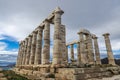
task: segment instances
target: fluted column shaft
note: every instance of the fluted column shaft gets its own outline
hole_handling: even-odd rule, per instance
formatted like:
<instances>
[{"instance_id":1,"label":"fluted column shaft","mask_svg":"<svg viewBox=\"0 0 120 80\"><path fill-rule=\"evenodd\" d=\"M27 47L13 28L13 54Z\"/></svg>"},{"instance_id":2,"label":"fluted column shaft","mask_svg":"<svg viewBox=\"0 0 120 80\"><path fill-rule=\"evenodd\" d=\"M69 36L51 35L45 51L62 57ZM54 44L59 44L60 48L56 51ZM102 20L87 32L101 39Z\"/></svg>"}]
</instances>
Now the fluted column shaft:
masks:
<instances>
[{"instance_id":1,"label":"fluted column shaft","mask_svg":"<svg viewBox=\"0 0 120 80\"><path fill-rule=\"evenodd\" d=\"M81 63L85 64L86 63L88 62L86 55L85 48L84 38L83 35L85 35L81 32L79 33L77 34L79 34L80 44L80 49L81 59Z\"/></svg>"},{"instance_id":2,"label":"fluted column shaft","mask_svg":"<svg viewBox=\"0 0 120 80\"><path fill-rule=\"evenodd\" d=\"M21 61L22 65L24 65L25 55L25 41L23 41L22 53L22 63Z\"/></svg>"},{"instance_id":3,"label":"fluted column shaft","mask_svg":"<svg viewBox=\"0 0 120 80\"><path fill-rule=\"evenodd\" d=\"M19 49L17 59L16 66L19 66L20 64L20 60L21 56L20 58L22 46L21 43L22 45L21 41L19 44Z\"/></svg>"},{"instance_id":4,"label":"fluted column shaft","mask_svg":"<svg viewBox=\"0 0 120 80\"><path fill-rule=\"evenodd\" d=\"M66 46L66 61L68 64L68 46Z\"/></svg>"},{"instance_id":5,"label":"fluted column shaft","mask_svg":"<svg viewBox=\"0 0 120 80\"><path fill-rule=\"evenodd\" d=\"M29 64L34 64L35 55L36 45L36 38L37 34L36 31L33 31L32 37L33 35L32 39L31 50L30 55L30 59Z\"/></svg>"},{"instance_id":6,"label":"fluted column shaft","mask_svg":"<svg viewBox=\"0 0 120 80\"><path fill-rule=\"evenodd\" d=\"M26 62L27 51L28 39L28 38L25 39L25 43L24 54L23 65L27 65L25 64Z\"/></svg>"},{"instance_id":7,"label":"fluted column shaft","mask_svg":"<svg viewBox=\"0 0 120 80\"><path fill-rule=\"evenodd\" d=\"M22 61L23 55L23 41L21 41L21 52L20 57L19 64L22 65Z\"/></svg>"},{"instance_id":8,"label":"fluted column shaft","mask_svg":"<svg viewBox=\"0 0 120 80\"><path fill-rule=\"evenodd\" d=\"M40 27L37 33L37 37L36 48L35 59L35 63L33 64L37 64L35 65L40 64L41 64L41 59L42 47L42 38L43 28Z\"/></svg>"},{"instance_id":9,"label":"fluted column shaft","mask_svg":"<svg viewBox=\"0 0 120 80\"><path fill-rule=\"evenodd\" d=\"M50 24L46 19L44 29L44 44L42 54L42 64L48 64L50 59Z\"/></svg>"},{"instance_id":10,"label":"fluted column shaft","mask_svg":"<svg viewBox=\"0 0 120 80\"><path fill-rule=\"evenodd\" d=\"M109 35L111 34L108 33L107 33L103 34L103 35L105 39L106 48L108 57L108 60L109 64L115 65L114 57L113 54L110 42Z\"/></svg>"},{"instance_id":11,"label":"fluted column shaft","mask_svg":"<svg viewBox=\"0 0 120 80\"><path fill-rule=\"evenodd\" d=\"M30 53L32 40L32 35L29 35L28 38L28 44L27 49L26 60L25 64L28 65L29 63L30 57Z\"/></svg>"},{"instance_id":12,"label":"fluted column shaft","mask_svg":"<svg viewBox=\"0 0 120 80\"><path fill-rule=\"evenodd\" d=\"M61 24L61 16L63 12L63 11L59 9L61 8L57 8L54 13L55 13L54 16L55 14L54 19L54 26L55 24L54 29L54 40L53 53L53 60L52 64L61 64L62 62L62 55L60 45L61 47L61 33L60 35L61 28L60 30Z\"/></svg>"},{"instance_id":13,"label":"fluted column shaft","mask_svg":"<svg viewBox=\"0 0 120 80\"><path fill-rule=\"evenodd\" d=\"M67 56L68 58L67 54L68 55L66 52L66 32L65 25L61 25L61 41L62 39L61 46L62 56L63 60L62 58L63 62L67 62L68 60Z\"/></svg>"},{"instance_id":14,"label":"fluted column shaft","mask_svg":"<svg viewBox=\"0 0 120 80\"><path fill-rule=\"evenodd\" d=\"M80 64L81 63L81 59L80 48L80 42L78 42L77 45L77 63Z\"/></svg>"},{"instance_id":15,"label":"fluted column shaft","mask_svg":"<svg viewBox=\"0 0 120 80\"><path fill-rule=\"evenodd\" d=\"M87 41L88 52L87 56L88 54L88 60L89 64L94 64L94 55L92 42L92 37L89 33L88 35L87 33L86 38L88 42Z\"/></svg>"},{"instance_id":16,"label":"fluted column shaft","mask_svg":"<svg viewBox=\"0 0 120 80\"><path fill-rule=\"evenodd\" d=\"M74 44L69 45L71 46L70 53L70 59L73 60L74 60L74 50L73 46Z\"/></svg>"},{"instance_id":17,"label":"fluted column shaft","mask_svg":"<svg viewBox=\"0 0 120 80\"><path fill-rule=\"evenodd\" d=\"M100 54L98 44L97 37L96 36L92 39L94 39L94 45L96 58L96 64L101 64Z\"/></svg>"}]
</instances>

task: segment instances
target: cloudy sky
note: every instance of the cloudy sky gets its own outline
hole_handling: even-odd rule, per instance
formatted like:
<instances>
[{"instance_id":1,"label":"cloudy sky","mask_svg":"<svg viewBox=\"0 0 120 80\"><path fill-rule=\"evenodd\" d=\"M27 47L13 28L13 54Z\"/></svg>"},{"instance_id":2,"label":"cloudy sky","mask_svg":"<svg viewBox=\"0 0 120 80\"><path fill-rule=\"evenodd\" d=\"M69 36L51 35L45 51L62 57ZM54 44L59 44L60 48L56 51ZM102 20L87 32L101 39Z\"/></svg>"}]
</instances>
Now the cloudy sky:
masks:
<instances>
[{"instance_id":1,"label":"cloudy sky","mask_svg":"<svg viewBox=\"0 0 120 80\"><path fill-rule=\"evenodd\" d=\"M65 12L62 17L62 24L66 25L67 34L66 39L67 37L67 42L70 42L74 40L77 40L78 38L77 32L82 28L88 29L90 32L96 34L99 38L99 43L100 51L102 54L106 54L106 51L104 41L102 34L108 32L111 34L110 36L112 47L114 54L119 54L120 52L120 7L120 0L0 0L0 54L17 54L18 48L18 43L21 39L22 40L36 28L49 14L52 11L58 6ZM51 25L51 43L53 40L52 35L53 37L53 28Z\"/></svg>"}]
</instances>

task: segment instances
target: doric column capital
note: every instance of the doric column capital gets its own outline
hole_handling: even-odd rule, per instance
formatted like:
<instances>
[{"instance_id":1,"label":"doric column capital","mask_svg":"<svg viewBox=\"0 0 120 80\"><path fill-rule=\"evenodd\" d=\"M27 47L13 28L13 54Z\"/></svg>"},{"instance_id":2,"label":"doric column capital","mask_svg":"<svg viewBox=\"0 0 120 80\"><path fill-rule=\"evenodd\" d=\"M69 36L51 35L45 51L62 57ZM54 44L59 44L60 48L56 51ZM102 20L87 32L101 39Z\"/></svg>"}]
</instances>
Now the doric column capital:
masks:
<instances>
[{"instance_id":1,"label":"doric column capital","mask_svg":"<svg viewBox=\"0 0 120 80\"><path fill-rule=\"evenodd\" d=\"M28 37L32 37L31 33Z\"/></svg>"},{"instance_id":2,"label":"doric column capital","mask_svg":"<svg viewBox=\"0 0 120 80\"><path fill-rule=\"evenodd\" d=\"M102 36L106 37L110 35L109 33L102 34L104 35Z\"/></svg>"},{"instance_id":3,"label":"doric column capital","mask_svg":"<svg viewBox=\"0 0 120 80\"><path fill-rule=\"evenodd\" d=\"M28 36L27 38L24 39L27 40L28 40Z\"/></svg>"},{"instance_id":4,"label":"doric column capital","mask_svg":"<svg viewBox=\"0 0 120 80\"><path fill-rule=\"evenodd\" d=\"M37 31L33 31L33 34L37 34Z\"/></svg>"},{"instance_id":5,"label":"doric column capital","mask_svg":"<svg viewBox=\"0 0 120 80\"><path fill-rule=\"evenodd\" d=\"M59 8L61 7L55 7L57 8L53 11L56 13L58 13L62 15L64 12L64 11Z\"/></svg>"},{"instance_id":6,"label":"doric column capital","mask_svg":"<svg viewBox=\"0 0 120 80\"><path fill-rule=\"evenodd\" d=\"M77 33L78 35L83 34L84 36L84 33L83 32L79 32Z\"/></svg>"},{"instance_id":7,"label":"doric column capital","mask_svg":"<svg viewBox=\"0 0 120 80\"><path fill-rule=\"evenodd\" d=\"M51 21L47 19L46 18L43 22L43 23L47 24L45 23L50 23Z\"/></svg>"},{"instance_id":8,"label":"doric column capital","mask_svg":"<svg viewBox=\"0 0 120 80\"><path fill-rule=\"evenodd\" d=\"M75 44L70 44L70 46L73 46Z\"/></svg>"},{"instance_id":9,"label":"doric column capital","mask_svg":"<svg viewBox=\"0 0 120 80\"><path fill-rule=\"evenodd\" d=\"M93 40L94 39L98 39L98 38L96 35L92 35Z\"/></svg>"}]
</instances>

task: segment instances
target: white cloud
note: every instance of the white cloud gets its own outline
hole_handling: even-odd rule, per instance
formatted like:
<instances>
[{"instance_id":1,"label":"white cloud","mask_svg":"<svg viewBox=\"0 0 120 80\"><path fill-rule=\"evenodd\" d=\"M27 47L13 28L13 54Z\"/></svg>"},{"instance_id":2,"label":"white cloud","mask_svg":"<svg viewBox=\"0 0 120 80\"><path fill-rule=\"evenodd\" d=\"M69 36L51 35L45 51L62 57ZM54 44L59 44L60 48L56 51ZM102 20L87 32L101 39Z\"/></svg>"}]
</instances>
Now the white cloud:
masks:
<instances>
[{"instance_id":1,"label":"white cloud","mask_svg":"<svg viewBox=\"0 0 120 80\"><path fill-rule=\"evenodd\" d=\"M4 51L0 51L0 54L18 54L18 52L16 51L8 51L2 50Z\"/></svg>"},{"instance_id":2,"label":"white cloud","mask_svg":"<svg viewBox=\"0 0 120 80\"><path fill-rule=\"evenodd\" d=\"M7 46L7 44L3 42L0 42L0 51L4 50Z\"/></svg>"}]
</instances>

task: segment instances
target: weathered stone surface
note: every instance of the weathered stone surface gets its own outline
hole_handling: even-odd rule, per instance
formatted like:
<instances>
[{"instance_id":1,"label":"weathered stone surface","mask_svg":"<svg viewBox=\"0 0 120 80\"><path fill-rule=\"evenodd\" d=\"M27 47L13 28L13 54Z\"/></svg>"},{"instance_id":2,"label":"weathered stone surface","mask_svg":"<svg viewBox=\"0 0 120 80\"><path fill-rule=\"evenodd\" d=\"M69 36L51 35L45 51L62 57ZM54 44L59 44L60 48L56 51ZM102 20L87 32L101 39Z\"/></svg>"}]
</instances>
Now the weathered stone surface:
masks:
<instances>
[{"instance_id":1,"label":"weathered stone surface","mask_svg":"<svg viewBox=\"0 0 120 80\"><path fill-rule=\"evenodd\" d=\"M96 64L101 64L100 54L99 50L98 43L96 35L93 36L94 42L95 52L96 60Z\"/></svg>"},{"instance_id":2,"label":"weathered stone surface","mask_svg":"<svg viewBox=\"0 0 120 80\"><path fill-rule=\"evenodd\" d=\"M108 33L103 35L105 38L105 40L107 51L109 63L110 64L102 65L100 61L100 56L98 44L96 35L91 34L90 31L89 31L85 29L81 29L79 33L78 31L79 36L79 40L76 40L66 44L66 30L65 25L62 25L61 22L61 16L64 12L58 7L35 29L26 39L21 42L20 47L18 54L18 57L16 67L14 70L16 73L26 77L32 80L106 80L110 78L117 80L119 80L120 78L116 77L114 77L112 78L113 75L119 75L120 73L120 67L116 66L114 60L109 38L109 34ZM54 24L54 34L53 53L53 58L51 62L50 60L50 24ZM69 63L68 55L68 46L70 46L71 45L71 53L70 60L71 58L71 63ZM77 59L75 59L74 48L73 44L77 44ZM94 46L93 43L93 39L94 41ZM94 52L95 50L95 54L94 56ZM96 59L93 58L96 57ZM96 60L96 65L95 63ZM42 38L43 36L43 40ZM42 46L43 44L43 48Z\"/></svg>"},{"instance_id":3,"label":"weathered stone surface","mask_svg":"<svg viewBox=\"0 0 120 80\"><path fill-rule=\"evenodd\" d=\"M42 54L42 64L49 64L50 56L50 24L48 20L45 21L44 32L44 44Z\"/></svg>"},{"instance_id":4,"label":"weathered stone surface","mask_svg":"<svg viewBox=\"0 0 120 80\"><path fill-rule=\"evenodd\" d=\"M29 35L28 38L28 43L26 55L26 60L25 64L28 65L29 64L30 56L31 47L32 39L32 35Z\"/></svg>"},{"instance_id":5,"label":"weathered stone surface","mask_svg":"<svg viewBox=\"0 0 120 80\"><path fill-rule=\"evenodd\" d=\"M33 35L32 40L31 48L30 57L29 64L34 64L35 55L36 47L36 42L37 32L35 31L33 31L32 37Z\"/></svg>"},{"instance_id":6,"label":"weathered stone surface","mask_svg":"<svg viewBox=\"0 0 120 80\"><path fill-rule=\"evenodd\" d=\"M107 33L103 34L103 35L105 39L106 48L108 57L109 64L115 65L114 57L113 54L110 42L109 35L111 34L108 33Z\"/></svg>"},{"instance_id":7,"label":"weathered stone surface","mask_svg":"<svg viewBox=\"0 0 120 80\"><path fill-rule=\"evenodd\" d=\"M62 43L61 38L61 33L60 35L61 29L60 30L61 24L61 16L63 13L63 12L58 6L55 10L54 15L54 26L55 24L54 29L54 41L53 54L53 60L52 64L54 65L55 64L61 64L62 62L61 63L62 59L62 55L61 48L58 47L61 46L61 41Z\"/></svg>"},{"instance_id":8,"label":"weathered stone surface","mask_svg":"<svg viewBox=\"0 0 120 80\"><path fill-rule=\"evenodd\" d=\"M35 60L34 64L36 65L41 64L41 60L42 48L42 37L43 29L40 27L38 30L37 35L36 48L35 57L35 59L34 62Z\"/></svg>"}]
</instances>

